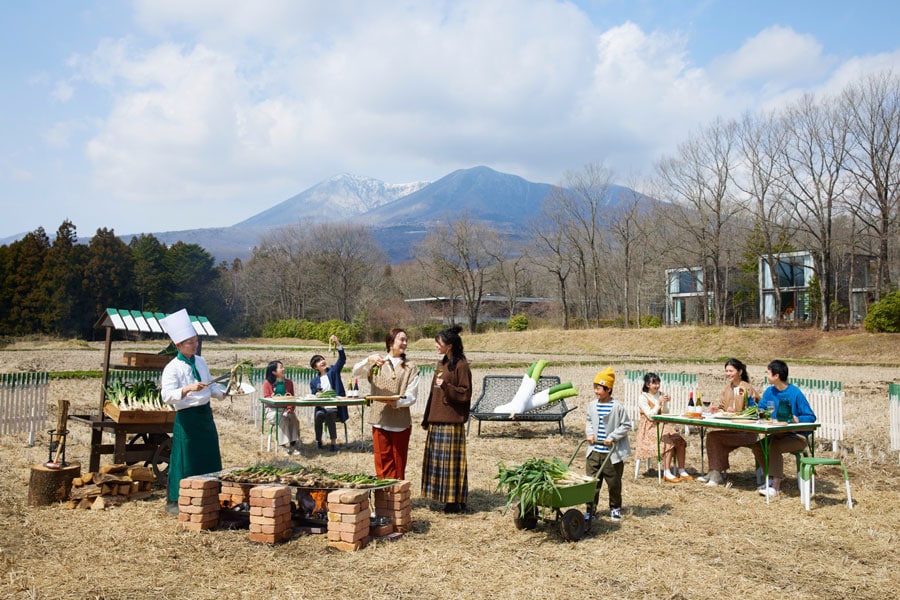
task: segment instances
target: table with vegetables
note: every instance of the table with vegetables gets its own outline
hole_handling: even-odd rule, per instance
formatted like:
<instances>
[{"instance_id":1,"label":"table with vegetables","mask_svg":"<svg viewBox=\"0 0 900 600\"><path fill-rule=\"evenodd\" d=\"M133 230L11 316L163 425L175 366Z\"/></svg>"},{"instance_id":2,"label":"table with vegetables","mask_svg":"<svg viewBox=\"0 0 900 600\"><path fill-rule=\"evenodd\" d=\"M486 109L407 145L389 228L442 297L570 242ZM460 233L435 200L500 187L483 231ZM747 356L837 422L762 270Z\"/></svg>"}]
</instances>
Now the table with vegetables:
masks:
<instances>
[{"instance_id":1,"label":"table with vegetables","mask_svg":"<svg viewBox=\"0 0 900 600\"><path fill-rule=\"evenodd\" d=\"M763 466L764 477L768 479L769 467L769 436L778 433L811 431L808 441L810 454L814 456L815 438L815 431L822 423L790 423L771 420L771 415L765 410L761 415L753 405L742 411L737 413L724 412L700 413L687 413L683 415L656 415L652 417L657 429L658 475L661 482L661 442L662 424L668 423L698 427L700 436L701 472L704 468L705 450L704 451L705 433L706 428L755 432L758 436L765 462Z\"/></svg>"},{"instance_id":2,"label":"table with vegetables","mask_svg":"<svg viewBox=\"0 0 900 600\"><path fill-rule=\"evenodd\" d=\"M337 396L333 389L315 395L299 396L281 396L263 397L259 398L263 409L268 408L274 409L274 429L276 453L279 446L278 433L279 418L283 409L292 406L296 408L304 407L347 406L358 406L360 410L361 432L361 439L364 438L365 428L364 412L371 399L364 397ZM266 419L262 418L261 423L261 436L265 438Z\"/></svg>"}]
</instances>

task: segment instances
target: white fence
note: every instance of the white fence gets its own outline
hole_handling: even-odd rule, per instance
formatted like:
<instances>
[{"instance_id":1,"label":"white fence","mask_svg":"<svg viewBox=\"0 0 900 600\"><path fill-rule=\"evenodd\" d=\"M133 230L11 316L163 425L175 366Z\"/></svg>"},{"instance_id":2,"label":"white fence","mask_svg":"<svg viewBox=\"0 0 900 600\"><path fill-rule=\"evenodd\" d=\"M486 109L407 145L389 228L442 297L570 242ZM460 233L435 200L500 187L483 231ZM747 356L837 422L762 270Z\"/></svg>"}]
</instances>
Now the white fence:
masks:
<instances>
[{"instance_id":1,"label":"white fence","mask_svg":"<svg viewBox=\"0 0 900 600\"><path fill-rule=\"evenodd\" d=\"M697 379L697 374L673 373L658 373L661 382L660 391L670 395L672 399L669 406L669 413L674 414L683 414L687 409L689 401L698 402ZM639 415L639 406L638 402L643 385L643 378L646 372L635 370L625 370L625 391L624 404L632 421L633 427L637 427Z\"/></svg>"},{"instance_id":2,"label":"white fence","mask_svg":"<svg viewBox=\"0 0 900 600\"><path fill-rule=\"evenodd\" d=\"M821 426L816 432L816 438L820 440L831 440L834 453L838 451L839 443L843 441L845 428L843 414L844 393L841 382L825 380L790 378L790 383L800 388L806 397Z\"/></svg>"},{"instance_id":3,"label":"white fence","mask_svg":"<svg viewBox=\"0 0 900 600\"><path fill-rule=\"evenodd\" d=\"M900 452L900 384L889 384L889 409L890 431L890 447L891 451Z\"/></svg>"},{"instance_id":4,"label":"white fence","mask_svg":"<svg viewBox=\"0 0 900 600\"><path fill-rule=\"evenodd\" d=\"M34 446L37 430L45 427L48 419L49 372L31 372L29 373L6 373L0 374L0 434L29 433L29 445Z\"/></svg>"}]
</instances>

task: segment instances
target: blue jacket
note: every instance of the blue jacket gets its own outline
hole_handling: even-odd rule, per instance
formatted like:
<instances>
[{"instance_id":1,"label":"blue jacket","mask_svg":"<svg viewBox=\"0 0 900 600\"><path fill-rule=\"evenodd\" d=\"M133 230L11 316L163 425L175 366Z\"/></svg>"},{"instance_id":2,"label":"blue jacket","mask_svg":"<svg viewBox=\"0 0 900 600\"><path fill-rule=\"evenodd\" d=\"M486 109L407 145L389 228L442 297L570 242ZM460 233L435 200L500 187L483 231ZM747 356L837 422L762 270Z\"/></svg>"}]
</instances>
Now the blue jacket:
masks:
<instances>
[{"instance_id":1,"label":"blue jacket","mask_svg":"<svg viewBox=\"0 0 900 600\"><path fill-rule=\"evenodd\" d=\"M793 416L797 418L797 422L802 423L812 423L816 421L816 416L811 408L807 399L800 389L792 384L789 384L783 391L779 391L774 385L767 387L763 393L760 404L765 407L771 399L776 413L780 402L788 402ZM799 432L806 435L810 432Z\"/></svg>"},{"instance_id":2,"label":"blue jacket","mask_svg":"<svg viewBox=\"0 0 900 600\"><path fill-rule=\"evenodd\" d=\"M342 397L347 395L341 378L341 373L346 360L346 356L343 347L338 347L338 360L326 369L326 375L331 386L337 395ZM341 422L346 422L350 416L346 406L338 406L338 416L337 420ZM317 374L310 382L311 393L314 394L318 392L321 376ZM315 412L325 411L325 407L316 407Z\"/></svg>"}]
</instances>

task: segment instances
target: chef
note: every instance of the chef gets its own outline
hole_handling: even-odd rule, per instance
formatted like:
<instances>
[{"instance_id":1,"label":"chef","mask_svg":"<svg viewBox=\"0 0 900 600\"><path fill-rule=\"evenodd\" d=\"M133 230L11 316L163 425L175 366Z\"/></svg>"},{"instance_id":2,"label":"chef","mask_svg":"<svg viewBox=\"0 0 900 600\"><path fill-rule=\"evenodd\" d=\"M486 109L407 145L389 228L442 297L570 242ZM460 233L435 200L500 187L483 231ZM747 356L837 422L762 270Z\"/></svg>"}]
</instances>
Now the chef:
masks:
<instances>
[{"instance_id":1,"label":"chef","mask_svg":"<svg viewBox=\"0 0 900 600\"><path fill-rule=\"evenodd\" d=\"M186 310L182 309L160 320L160 324L171 339L178 351L177 356L167 364L162 373L161 388L162 400L177 410L173 427L173 442L168 471L168 494L166 511L171 514L179 514L178 499L181 478L220 471L222 467L218 436L210 404L210 397L224 398L224 390L213 382L206 360L197 354L199 339Z\"/></svg>"}]
</instances>

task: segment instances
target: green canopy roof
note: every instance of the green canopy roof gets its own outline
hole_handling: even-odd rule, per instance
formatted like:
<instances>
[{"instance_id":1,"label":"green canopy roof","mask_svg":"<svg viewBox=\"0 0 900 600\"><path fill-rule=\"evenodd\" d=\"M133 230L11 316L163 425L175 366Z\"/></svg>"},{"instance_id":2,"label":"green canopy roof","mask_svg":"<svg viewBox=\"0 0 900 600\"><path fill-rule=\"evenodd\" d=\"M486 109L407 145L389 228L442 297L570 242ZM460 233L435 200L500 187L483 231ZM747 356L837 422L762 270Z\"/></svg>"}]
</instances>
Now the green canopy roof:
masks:
<instances>
[{"instance_id":1,"label":"green canopy roof","mask_svg":"<svg viewBox=\"0 0 900 600\"><path fill-rule=\"evenodd\" d=\"M120 331L124 331L165 334L159 321L169 315L165 313L111 308L107 308L105 314L103 314L95 325L95 328L105 327ZM203 316L189 315L193 326L199 336L217 336L218 334L208 319Z\"/></svg>"}]
</instances>

